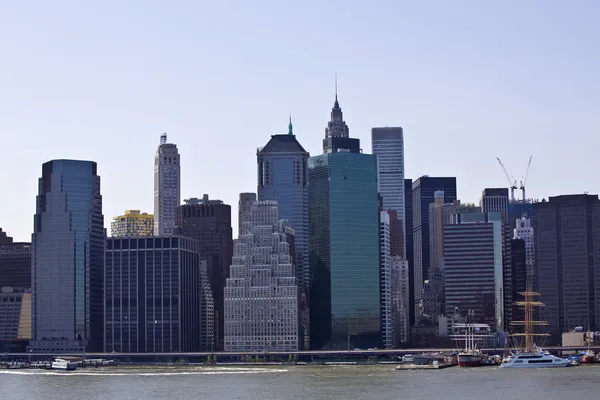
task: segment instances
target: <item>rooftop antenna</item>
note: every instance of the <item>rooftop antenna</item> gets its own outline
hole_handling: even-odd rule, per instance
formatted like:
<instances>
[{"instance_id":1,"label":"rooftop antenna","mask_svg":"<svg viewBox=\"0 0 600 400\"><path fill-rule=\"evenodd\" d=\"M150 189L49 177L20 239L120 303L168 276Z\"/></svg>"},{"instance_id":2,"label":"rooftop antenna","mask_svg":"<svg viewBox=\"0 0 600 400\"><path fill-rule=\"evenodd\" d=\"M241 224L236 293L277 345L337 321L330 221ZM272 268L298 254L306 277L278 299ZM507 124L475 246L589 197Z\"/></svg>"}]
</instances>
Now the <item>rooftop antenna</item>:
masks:
<instances>
[{"instance_id":1,"label":"rooftop antenna","mask_svg":"<svg viewBox=\"0 0 600 400\"><path fill-rule=\"evenodd\" d=\"M162 133L164 134L161 134L160 141L161 146L162 144L166 144L167 142L167 133Z\"/></svg>"}]
</instances>

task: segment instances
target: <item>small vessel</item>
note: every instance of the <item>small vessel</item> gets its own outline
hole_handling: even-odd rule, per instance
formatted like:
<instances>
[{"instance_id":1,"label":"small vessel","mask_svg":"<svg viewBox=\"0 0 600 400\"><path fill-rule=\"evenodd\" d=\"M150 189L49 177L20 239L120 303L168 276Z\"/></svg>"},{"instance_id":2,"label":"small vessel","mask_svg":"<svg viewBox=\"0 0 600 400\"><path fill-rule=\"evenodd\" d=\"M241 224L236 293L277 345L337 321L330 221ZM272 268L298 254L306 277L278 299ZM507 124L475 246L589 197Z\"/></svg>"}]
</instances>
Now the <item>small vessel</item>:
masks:
<instances>
[{"instance_id":1,"label":"small vessel","mask_svg":"<svg viewBox=\"0 0 600 400\"><path fill-rule=\"evenodd\" d=\"M481 352L477 347L477 341L490 336L487 334L478 334L482 331L489 331L490 326L486 324L478 324L469 323L465 324L455 324L454 327L464 329L464 335L453 335L454 339L465 340L465 349L458 353L457 360L459 367L476 367L486 365L488 365L487 356L481 353Z\"/></svg>"},{"instance_id":2,"label":"small vessel","mask_svg":"<svg viewBox=\"0 0 600 400\"><path fill-rule=\"evenodd\" d=\"M593 363L597 363L598 361L598 357L595 352L591 349L591 342L593 341L594 333L589 331L588 331L586 335L586 339L588 347L586 351L582 354L580 358L582 363L588 364Z\"/></svg>"},{"instance_id":3,"label":"small vessel","mask_svg":"<svg viewBox=\"0 0 600 400\"><path fill-rule=\"evenodd\" d=\"M555 356L546 351L544 351L534 344L534 338L541 336L550 336L545 333L534 333L534 326L545 326L549 324L545 321L537 321L533 320L533 313L534 307L540 307L545 305L541 302L534 300L535 297L539 296L539 293L528 290L519 294L525 297L524 301L515 302L516 305L524 307L525 313L525 321L513 321L510 325L523 326L525 332L512 334L513 337L525 337L525 346L524 351L516 351L505 358L500 366L502 368L548 368L565 367L571 364L569 360Z\"/></svg>"},{"instance_id":4,"label":"small vessel","mask_svg":"<svg viewBox=\"0 0 600 400\"><path fill-rule=\"evenodd\" d=\"M59 370L71 371L76 369L76 364L68 360L60 358L57 358L52 362L51 367L52 369Z\"/></svg>"}]
</instances>

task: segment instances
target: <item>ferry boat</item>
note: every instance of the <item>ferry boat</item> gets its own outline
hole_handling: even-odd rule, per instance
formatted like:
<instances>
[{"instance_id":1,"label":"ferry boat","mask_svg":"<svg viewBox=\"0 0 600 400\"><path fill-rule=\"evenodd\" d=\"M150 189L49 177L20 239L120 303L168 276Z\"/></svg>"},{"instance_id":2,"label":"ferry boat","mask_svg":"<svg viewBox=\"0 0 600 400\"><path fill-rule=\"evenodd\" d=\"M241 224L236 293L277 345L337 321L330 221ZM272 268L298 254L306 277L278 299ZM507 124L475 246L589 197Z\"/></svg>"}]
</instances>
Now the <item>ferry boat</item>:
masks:
<instances>
[{"instance_id":1,"label":"ferry boat","mask_svg":"<svg viewBox=\"0 0 600 400\"><path fill-rule=\"evenodd\" d=\"M51 369L57 370L61 370L70 371L77 369L75 363L65 359L58 358L53 361L51 365Z\"/></svg>"},{"instance_id":2,"label":"ferry boat","mask_svg":"<svg viewBox=\"0 0 600 400\"><path fill-rule=\"evenodd\" d=\"M539 293L528 290L519 294L524 296L524 301L516 301L515 305L523 307L525 312L525 321L512 321L511 326L524 326L524 332L511 334L514 337L525 337L525 346L524 351L516 351L505 358L500 366L502 368L548 368L565 367L571 364L569 360L555 356L546 351L542 351L534 342L534 337L546 336L550 336L545 333L534 333L534 327L545 326L549 324L545 321L533 321L533 315L534 307L540 307L545 305L534 298L539 296Z\"/></svg>"}]
</instances>

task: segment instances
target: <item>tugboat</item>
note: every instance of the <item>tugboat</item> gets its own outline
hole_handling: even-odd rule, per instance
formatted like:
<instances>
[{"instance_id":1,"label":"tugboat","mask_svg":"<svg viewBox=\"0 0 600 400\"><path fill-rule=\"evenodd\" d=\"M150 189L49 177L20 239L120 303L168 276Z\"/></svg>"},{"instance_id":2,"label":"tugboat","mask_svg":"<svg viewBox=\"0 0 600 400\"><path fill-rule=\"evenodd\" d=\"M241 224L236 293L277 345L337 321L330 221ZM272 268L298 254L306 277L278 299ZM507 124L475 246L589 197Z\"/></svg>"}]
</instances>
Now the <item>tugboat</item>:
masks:
<instances>
[{"instance_id":1,"label":"tugboat","mask_svg":"<svg viewBox=\"0 0 600 400\"><path fill-rule=\"evenodd\" d=\"M569 360L552 355L548 352L543 350L534 344L534 337L545 336L549 336L549 334L543 333L534 333L533 326L546 326L549 324L545 321L533 321L533 314L534 307L540 307L545 305L540 302L533 299L539 295L539 293L528 290L519 294L525 297L524 301L515 302L516 305L524 307L525 313L525 321L513 321L510 325L524 326L524 333L515 333L510 336L525 337L525 348L521 351L516 351L505 358L500 366L502 368L548 368L565 367L571 364Z\"/></svg>"}]
</instances>

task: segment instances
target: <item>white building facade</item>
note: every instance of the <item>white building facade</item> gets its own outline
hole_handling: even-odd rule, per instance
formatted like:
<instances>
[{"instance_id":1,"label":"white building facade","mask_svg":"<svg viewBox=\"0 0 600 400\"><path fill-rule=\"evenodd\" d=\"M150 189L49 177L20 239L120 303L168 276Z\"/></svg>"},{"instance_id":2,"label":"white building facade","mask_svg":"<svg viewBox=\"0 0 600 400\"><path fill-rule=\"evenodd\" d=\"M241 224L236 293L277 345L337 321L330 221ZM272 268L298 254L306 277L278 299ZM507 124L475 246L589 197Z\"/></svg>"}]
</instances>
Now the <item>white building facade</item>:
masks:
<instances>
[{"instance_id":1,"label":"white building facade","mask_svg":"<svg viewBox=\"0 0 600 400\"><path fill-rule=\"evenodd\" d=\"M167 143L167 133L161 135L160 144L155 155L154 172L154 236L169 236L173 235L175 226L176 206L180 205L180 158L176 144Z\"/></svg>"},{"instance_id":2,"label":"white building facade","mask_svg":"<svg viewBox=\"0 0 600 400\"><path fill-rule=\"evenodd\" d=\"M391 290L392 312L392 320L394 327L394 343L393 347L399 347L404 344L408 343L410 335L409 308L410 291L409 278L409 265L408 260L395 256L391 258Z\"/></svg>"},{"instance_id":3,"label":"white building facade","mask_svg":"<svg viewBox=\"0 0 600 400\"><path fill-rule=\"evenodd\" d=\"M403 130L401 127L379 127L371 129L371 138L373 155L377 156L378 174L378 187L383 203L383 210L393 210L397 212L398 218L402 221L403 231L403 238L406 238L405 200L404 179L405 175L404 170L404 153ZM406 243L403 243L404 249L403 254L406 254Z\"/></svg>"},{"instance_id":4,"label":"white building facade","mask_svg":"<svg viewBox=\"0 0 600 400\"><path fill-rule=\"evenodd\" d=\"M531 219L529 218L523 217L516 220L516 226L513 232L513 239L522 239L525 243L527 278L530 283L534 284L535 259L534 236L534 229L531 225Z\"/></svg>"},{"instance_id":5,"label":"white building facade","mask_svg":"<svg viewBox=\"0 0 600 400\"><path fill-rule=\"evenodd\" d=\"M390 234L390 215L385 211L381 211L380 216L380 255L379 259L380 263L380 286L381 308L381 331L384 348L394 348L394 329L392 305L391 247Z\"/></svg>"},{"instance_id":6,"label":"white building facade","mask_svg":"<svg viewBox=\"0 0 600 400\"><path fill-rule=\"evenodd\" d=\"M224 297L225 319L225 351L298 351L300 342L298 305L299 301L299 291L294 272L293 251L295 240L295 233L284 220L280 220L277 201L258 201L253 203L249 217L241 225L238 239L235 243L233 259L226 285Z\"/></svg>"}]
</instances>

